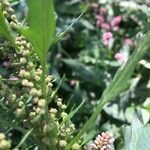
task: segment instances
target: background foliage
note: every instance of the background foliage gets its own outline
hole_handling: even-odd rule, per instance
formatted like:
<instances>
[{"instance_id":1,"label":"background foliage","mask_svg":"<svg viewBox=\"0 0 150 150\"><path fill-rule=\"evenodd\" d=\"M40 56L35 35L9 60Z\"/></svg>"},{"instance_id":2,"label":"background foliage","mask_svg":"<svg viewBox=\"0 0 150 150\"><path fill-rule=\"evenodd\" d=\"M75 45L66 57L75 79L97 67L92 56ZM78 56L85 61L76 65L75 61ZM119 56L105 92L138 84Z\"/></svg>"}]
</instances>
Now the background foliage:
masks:
<instances>
[{"instance_id":1,"label":"background foliage","mask_svg":"<svg viewBox=\"0 0 150 150\"><path fill-rule=\"evenodd\" d=\"M102 37L105 30L96 26L96 22L94 10L92 6L94 2L86 0L83 1L79 0L55 0L55 6L57 18L56 32L57 36L70 26L78 16L85 12L81 18L70 28L68 33L60 40L56 42L56 44L51 47L51 51L48 52L48 61L51 65L49 72L51 74L55 77L55 87L59 82L65 73L66 79L59 90L59 94L69 104L68 113L74 106L78 106L85 99L85 103L72 120L74 121L79 131L91 115L98 103L98 101L105 89L113 78L117 70L121 65L114 57L116 53L121 52L128 59L144 34L149 31L150 17L150 2L145 0L121 1L117 0L111 1L103 0L97 1L99 8L104 7L107 12L106 19L109 21L116 16L121 16L122 18L118 31L110 29L113 34L113 41L109 47L105 46L102 40ZM134 108L138 108L141 113L141 117L144 123L144 124L149 123L150 115L150 75L149 73L150 65L149 61L150 57L149 50L147 53L138 64L130 81L130 86L126 91L116 98L116 101L112 101L106 105L93 125L93 129L88 132L88 139L86 139L86 134L84 140L86 141L103 131L110 131L114 133L116 139L114 145L116 149L121 150L124 144L122 126L132 124L132 127L125 129L127 133L133 126L132 118L134 113ZM16 11L18 17L22 22L27 10L26 0L13 0L12 4ZM2 64L3 60L1 60L0 71L1 74L8 74ZM125 44L125 38L130 38L134 43L133 45ZM42 27L40 28L38 23L34 23L38 26L38 31L43 32ZM137 121L140 129L145 125ZM1 33L7 35L10 40L12 35L8 33ZM149 127L142 129L143 133L147 131ZM53 40L50 34L50 44ZM50 29L55 27L55 22ZM42 40L44 36L37 40ZM144 135L138 135L138 137L143 136ZM128 139L124 141L128 143ZM34 16L31 16L31 21ZM138 148L141 147L139 143ZM49 46L47 43L46 48ZM130 147L125 149L131 149ZM138 129L133 129L134 131Z\"/></svg>"},{"instance_id":2,"label":"background foliage","mask_svg":"<svg viewBox=\"0 0 150 150\"><path fill-rule=\"evenodd\" d=\"M50 61L55 67L51 70L57 76L65 73L67 78L68 83L63 85L61 92L64 91L63 96L68 98L70 95L71 99L71 103L79 104L84 98L86 102L74 120L79 127L80 128L91 114L97 104L97 101L105 88L113 77L119 66L114 57L115 53L122 51L125 55L130 56L136 46L141 36L149 30L149 16L150 6L148 1L134 1L136 0L125 3L122 3L126 1L98 1L101 6L107 8L108 14L109 12L108 19L112 16L116 16L121 15L123 18L120 25L120 30L114 33L114 43L110 49L104 46L101 40L102 33L101 29L97 28L95 24L96 24L92 9L89 9L79 21L79 22L72 27L71 30L62 41L58 42L55 49L50 56ZM150 113L149 110L149 96L150 91L149 80L149 51L138 65L130 82L130 89L120 95L115 102L112 102L105 106L94 126L96 129L88 134L94 135L102 131L110 130L115 133L116 138L115 145L115 149L121 149L123 144L122 125L131 123L132 119L133 111L135 107L140 107L143 115L143 119L145 123L149 122ZM89 1L63 1L60 6L56 4L56 9L58 13L58 32L61 31L71 24L74 19L82 13L87 5L89 5ZM129 46L124 43L124 37L128 37L134 40L135 46ZM58 52L56 54L56 48Z\"/></svg>"}]
</instances>

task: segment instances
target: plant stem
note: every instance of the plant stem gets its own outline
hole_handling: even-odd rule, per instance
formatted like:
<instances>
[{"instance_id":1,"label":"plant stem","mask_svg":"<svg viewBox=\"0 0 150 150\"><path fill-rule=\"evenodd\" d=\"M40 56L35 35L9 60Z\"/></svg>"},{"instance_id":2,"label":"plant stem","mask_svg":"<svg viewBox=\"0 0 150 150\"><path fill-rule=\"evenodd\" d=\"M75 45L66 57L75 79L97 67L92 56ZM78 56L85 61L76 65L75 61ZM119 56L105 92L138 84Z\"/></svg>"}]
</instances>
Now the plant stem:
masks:
<instances>
[{"instance_id":1,"label":"plant stem","mask_svg":"<svg viewBox=\"0 0 150 150\"><path fill-rule=\"evenodd\" d=\"M41 79L42 83L41 82L42 86L42 95L45 100L46 100L45 109L45 120L48 122L49 121L48 116L48 101L47 97L46 84L46 80L45 82L47 71L47 64L46 59L47 61L46 57L46 55L43 60L44 60L43 64L42 65L42 81Z\"/></svg>"},{"instance_id":2,"label":"plant stem","mask_svg":"<svg viewBox=\"0 0 150 150\"><path fill-rule=\"evenodd\" d=\"M46 60L42 65L42 81L41 79L42 83L41 82L42 86L42 94L45 99L46 97L46 84L45 80L46 76Z\"/></svg>"},{"instance_id":3,"label":"plant stem","mask_svg":"<svg viewBox=\"0 0 150 150\"><path fill-rule=\"evenodd\" d=\"M97 105L96 109L90 118L86 123L81 130L73 140L69 143L65 149L66 150L70 150L74 143L78 141L83 134L91 127L91 122L94 123L98 115L102 109L106 102L105 102L103 98L99 101L98 107Z\"/></svg>"}]
</instances>

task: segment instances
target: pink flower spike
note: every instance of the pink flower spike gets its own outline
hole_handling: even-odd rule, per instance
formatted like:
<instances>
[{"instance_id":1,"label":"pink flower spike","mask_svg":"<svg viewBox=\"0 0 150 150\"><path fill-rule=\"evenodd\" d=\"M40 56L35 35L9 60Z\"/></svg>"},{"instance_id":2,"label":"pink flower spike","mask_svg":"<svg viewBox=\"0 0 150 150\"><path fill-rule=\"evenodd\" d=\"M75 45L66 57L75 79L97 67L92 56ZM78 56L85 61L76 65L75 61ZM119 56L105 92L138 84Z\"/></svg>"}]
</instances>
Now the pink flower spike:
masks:
<instances>
[{"instance_id":1,"label":"pink flower spike","mask_svg":"<svg viewBox=\"0 0 150 150\"><path fill-rule=\"evenodd\" d=\"M113 145L114 139L114 138L111 133L107 132L103 133L100 135L99 133L99 137L98 135L95 140L91 143L90 148L90 150L110 150L112 145Z\"/></svg>"},{"instance_id":2,"label":"pink flower spike","mask_svg":"<svg viewBox=\"0 0 150 150\"><path fill-rule=\"evenodd\" d=\"M122 16L117 16L113 18L110 23L112 27L117 26L119 25L122 20Z\"/></svg>"},{"instance_id":3,"label":"pink flower spike","mask_svg":"<svg viewBox=\"0 0 150 150\"><path fill-rule=\"evenodd\" d=\"M129 38L125 38L124 40L125 44L129 46L133 46L134 45L134 41L133 40Z\"/></svg>"},{"instance_id":4,"label":"pink flower spike","mask_svg":"<svg viewBox=\"0 0 150 150\"><path fill-rule=\"evenodd\" d=\"M104 33L102 37L102 41L105 46L108 46L109 42L112 40L113 34L111 32L108 32Z\"/></svg>"},{"instance_id":5,"label":"pink flower spike","mask_svg":"<svg viewBox=\"0 0 150 150\"><path fill-rule=\"evenodd\" d=\"M121 53L116 53L114 57L117 61L121 63L125 63L126 61L126 60L125 56Z\"/></svg>"},{"instance_id":6,"label":"pink flower spike","mask_svg":"<svg viewBox=\"0 0 150 150\"><path fill-rule=\"evenodd\" d=\"M109 23L102 23L101 26L102 29L106 30L110 30L110 26Z\"/></svg>"}]
</instances>

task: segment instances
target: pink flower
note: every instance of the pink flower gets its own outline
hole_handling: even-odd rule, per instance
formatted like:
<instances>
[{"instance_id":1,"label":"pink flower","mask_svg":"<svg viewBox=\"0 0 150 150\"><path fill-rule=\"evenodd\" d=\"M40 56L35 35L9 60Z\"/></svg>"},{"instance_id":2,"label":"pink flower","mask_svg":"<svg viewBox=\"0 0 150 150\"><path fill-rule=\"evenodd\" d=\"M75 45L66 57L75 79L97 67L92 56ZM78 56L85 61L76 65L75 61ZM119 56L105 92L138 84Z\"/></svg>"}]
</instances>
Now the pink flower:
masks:
<instances>
[{"instance_id":1,"label":"pink flower","mask_svg":"<svg viewBox=\"0 0 150 150\"><path fill-rule=\"evenodd\" d=\"M96 20L99 20L102 24L104 21L104 17L100 15L96 15L95 19L96 17Z\"/></svg>"},{"instance_id":2,"label":"pink flower","mask_svg":"<svg viewBox=\"0 0 150 150\"><path fill-rule=\"evenodd\" d=\"M14 81L18 81L20 79L17 77L13 76L9 78L9 80Z\"/></svg>"},{"instance_id":3,"label":"pink flower","mask_svg":"<svg viewBox=\"0 0 150 150\"><path fill-rule=\"evenodd\" d=\"M99 6L99 4L97 3L92 3L91 6L93 9L97 9Z\"/></svg>"},{"instance_id":4,"label":"pink flower","mask_svg":"<svg viewBox=\"0 0 150 150\"><path fill-rule=\"evenodd\" d=\"M117 16L113 18L110 23L112 27L117 26L119 25L122 20L122 16Z\"/></svg>"},{"instance_id":5,"label":"pink flower","mask_svg":"<svg viewBox=\"0 0 150 150\"><path fill-rule=\"evenodd\" d=\"M77 80L72 79L71 81L70 79L70 85L72 86L76 85L77 81Z\"/></svg>"},{"instance_id":6,"label":"pink flower","mask_svg":"<svg viewBox=\"0 0 150 150\"><path fill-rule=\"evenodd\" d=\"M101 7L99 11L99 14L103 16L104 15L105 15L107 11L106 8L102 7Z\"/></svg>"},{"instance_id":7,"label":"pink flower","mask_svg":"<svg viewBox=\"0 0 150 150\"><path fill-rule=\"evenodd\" d=\"M104 20L103 16L97 15L96 15L95 19L96 17L96 24L99 28L100 26L104 21Z\"/></svg>"},{"instance_id":8,"label":"pink flower","mask_svg":"<svg viewBox=\"0 0 150 150\"><path fill-rule=\"evenodd\" d=\"M102 37L102 41L105 46L108 46L109 42L112 40L113 34L110 32L105 32Z\"/></svg>"},{"instance_id":9,"label":"pink flower","mask_svg":"<svg viewBox=\"0 0 150 150\"><path fill-rule=\"evenodd\" d=\"M125 44L129 46L133 46L134 45L134 41L133 40L129 38L125 38L124 40Z\"/></svg>"},{"instance_id":10,"label":"pink flower","mask_svg":"<svg viewBox=\"0 0 150 150\"><path fill-rule=\"evenodd\" d=\"M116 53L114 57L117 61L121 63L125 63L127 61L124 55L122 54L124 53Z\"/></svg>"},{"instance_id":11,"label":"pink flower","mask_svg":"<svg viewBox=\"0 0 150 150\"><path fill-rule=\"evenodd\" d=\"M102 29L106 30L110 30L110 26L109 23L102 23L101 26Z\"/></svg>"},{"instance_id":12,"label":"pink flower","mask_svg":"<svg viewBox=\"0 0 150 150\"><path fill-rule=\"evenodd\" d=\"M5 61L1 64L5 67L8 68L11 66L11 62L9 61Z\"/></svg>"}]
</instances>

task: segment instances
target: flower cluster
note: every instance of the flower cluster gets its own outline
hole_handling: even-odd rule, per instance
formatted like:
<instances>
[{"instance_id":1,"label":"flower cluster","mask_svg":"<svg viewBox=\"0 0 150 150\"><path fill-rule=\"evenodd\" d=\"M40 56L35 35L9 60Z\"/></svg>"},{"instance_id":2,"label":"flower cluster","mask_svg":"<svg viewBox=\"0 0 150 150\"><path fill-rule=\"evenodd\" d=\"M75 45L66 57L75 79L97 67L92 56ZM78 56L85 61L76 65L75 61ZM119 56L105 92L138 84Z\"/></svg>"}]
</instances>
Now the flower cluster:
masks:
<instances>
[{"instance_id":1,"label":"flower cluster","mask_svg":"<svg viewBox=\"0 0 150 150\"><path fill-rule=\"evenodd\" d=\"M5 134L1 133L0 134L0 149L3 150L9 150L11 146L11 144L10 140L7 140Z\"/></svg>"},{"instance_id":2,"label":"flower cluster","mask_svg":"<svg viewBox=\"0 0 150 150\"><path fill-rule=\"evenodd\" d=\"M102 40L104 45L107 46L108 46L111 40L112 40L113 34L110 32L105 32L102 36Z\"/></svg>"},{"instance_id":3,"label":"flower cluster","mask_svg":"<svg viewBox=\"0 0 150 150\"><path fill-rule=\"evenodd\" d=\"M95 15L96 23L97 27L98 27L106 31L113 30L113 31L117 31L119 30L119 26L122 20L122 16L120 15L114 17L110 19L109 20L108 22L107 17L107 9L103 7L96 7L98 8L94 8L94 9L98 10L94 12L97 12L93 15Z\"/></svg>"},{"instance_id":4,"label":"flower cluster","mask_svg":"<svg viewBox=\"0 0 150 150\"><path fill-rule=\"evenodd\" d=\"M11 26L11 27L15 28L15 27L20 25L20 24L17 19L16 14L15 16L14 11L11 7L11 5L9 1L7 0L2 0L2 5L4 12L3 10L3 14L7 19Z\"/></svg>"},{"instance_id":5,"label":"flower cluster","mask_svg":"<svg viewBox=\"0 0 150 150\"><path fill-rule=\"evenodd\" d=\"M116 53L114 57L117 61L121 63L125 63L127 61L123 53Z\"/></svg>"},{"instance_id":6,"label":"flower cluster","mask_svg":"<svg viewBox=\"0 0 150 150\"><path fill-rule=\"evenodd\" d=\"M124 41L126 45L130 46L134 46L134 41L133 40L129 38L125 38Z\"/></svg>"},{"instance_id":7,"label":"flower cluster","mask_svg":"<svg viewBox=\"0 0 150 150\"><path fill-rule=\"evenodd\" d=\"M108 132L104 132L100 135L98 135L91 145L90 149L93 150L110 150L111 149L111 145L112 145L114 141L113 134Z\"/></svg>"},{"instance_id":8,"label":"flower cluster","mask_svg":"<svg viewBox=\"0 0 150 150\"><path fill-rule=\"evenodd\" d=\"M102 33L102 39L101 37L102 42L106 47L111 48L113 44L115 39L114 38L114 33L120 31L120 25L123 19L121 14L116 16L109 15L109 13L107 9L103 7L99 7L101 6L97 3L92 3L92 7L94 12L94 14L96 21L96 26L101 29ZM127 60L127 59L123 52L121 51L114 55L114 58L121 64L126 62ZM134 42L131 38L125 37L123 43L126 46L134 46Z\"/></svg>"},{"instance_id":9,"label":"flower cluster","mask_svg":"<svg viewBox=\"0 0 150 150\"><path fill-rule=\"evenodd\" d=\"M0 96L4 98L3 102L6 107L9 110L13 111L14 118L20 122L18 123L23 125L23 128L27 129L34 128L32 133L34 138L36 142L43 146L43 149L47 149L52 148L56 149L56 147L63 150L68 143L73 138L73 134L75 131L75 125L71 122L70 118L66 119L68 115L66 111L67 105L63 104L63 99L57 96L57 90L53 89L53 79L52 75L43 74L43 70L39 64L38 56L34 53L31 43L26 40L24 36L20 35L16 37L15 43L19 49L13 51L10 55L8 51L7 54L11 56L9 60L4 63L4 67L9 70L9 75L4 80L3 76L0 83ZM16 18L13 10L8 0L2 0L3 9L3 13L13 29L15 26L19 25L19 20L18 22ZM77 150L79 149L79 141L73 145L72 149ZM44 92L42 88L43 82L45 83ZM11 70L9 67L7 66L11 66ZM4 91L8 91L7 93Z\"/></svg>"},{"instance_id":10,"label":"flower cluster","mask_svg":"<svg viewBox=\"0 0 150 150\"><path fill-rule=\"evenodd\" d=\"M122 16L120 15L114 17L110 19L109 20L108 22L107 17L107 9L103 7L99 7L97 4L97 6L98 7L93 7L94 11L94 15L96 20L96 26L101 29L103 30L103 34L102 39L104 45L107 46L108 46L111 41L113 37L112 31L119 31L120 26L119 28L119 26L122 20ZM104 38L107 36L109 38ZM96 3L95 5L96 6Z\"/></svg>"}]
</instances>

